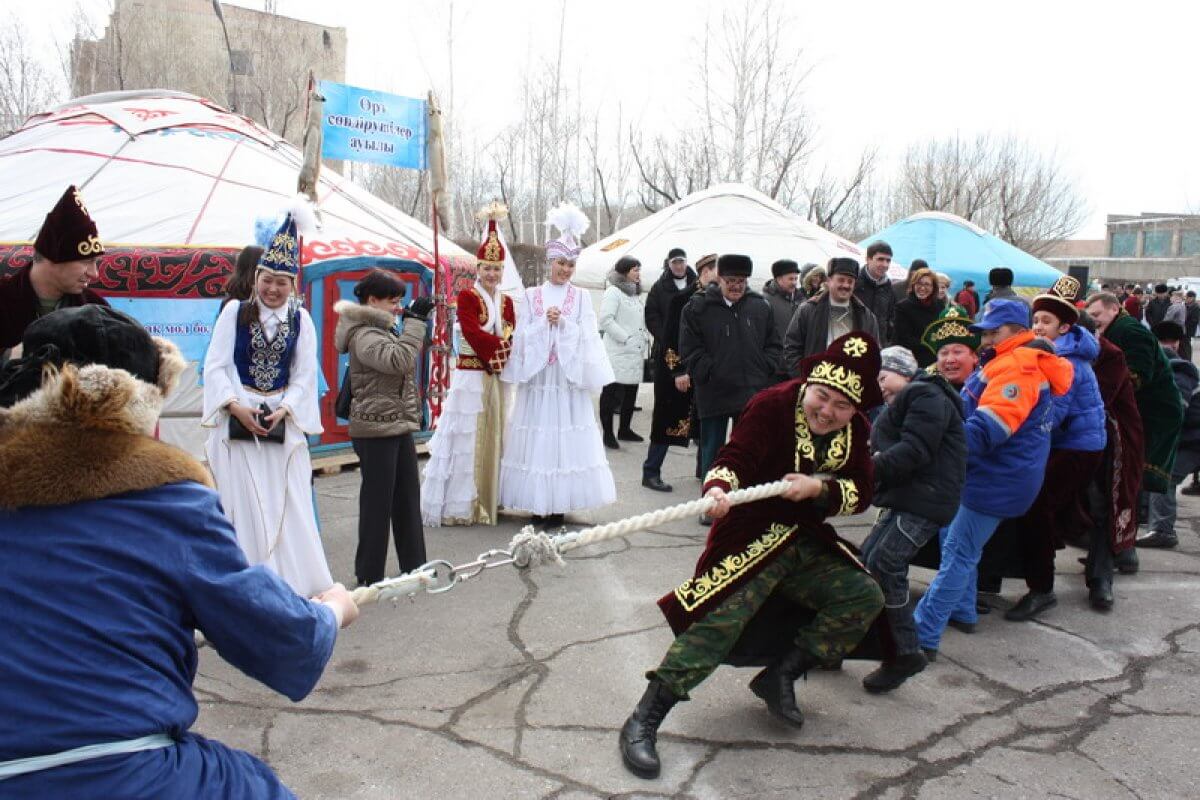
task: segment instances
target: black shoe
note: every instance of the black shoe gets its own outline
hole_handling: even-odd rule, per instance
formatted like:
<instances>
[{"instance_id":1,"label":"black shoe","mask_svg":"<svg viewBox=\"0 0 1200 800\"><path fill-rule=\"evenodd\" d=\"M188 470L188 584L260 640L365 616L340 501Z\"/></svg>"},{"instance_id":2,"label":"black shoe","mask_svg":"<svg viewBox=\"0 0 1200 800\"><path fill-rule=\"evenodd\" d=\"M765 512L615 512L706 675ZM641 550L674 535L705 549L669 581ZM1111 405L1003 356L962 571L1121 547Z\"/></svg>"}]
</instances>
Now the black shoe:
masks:
<instances>
[{"instance_id":1,"label":"black shoe","mask_svg":"<svg viewBox=\"0 0 1200 800\"><path fill-rule=\"evenodd\" d=\"M613 434L609 431L605 431L603 434L603 443L606 448L611 449L619 449L619 445L617 440Z\"/></svg>"},{"instance_id":2,"label":"black shoe","mask_svg":"<svg viewBox=\"0 0 1200 800\"><path fill-rule=\"evenodd\" d=\"M955 618L949 618L947 622L948 626L966 634L972 634L976 632L977 623L971 623L954 619Z\"/></svg>"},{"instance_id":3,"label":"black shoe","mask_svg":"<svg viewBox=\"0 0 1200 800\"><path fill-rule=\"evenodd\" d=\"M925 658L927 663L933 663L937 661L938 655L938 650L933 648L927 648L921 647L921 653Z\"/></svg>"},{"instance_id":4,"label":"black shoe","mask_svg":"<svg viewBox=\"0 0 1200 800\"><path fill-rule=\"evenodd\" d=\"M1089 603L1092 608L1098 611L1107 611L1111 610L1114 604L1114 597L1112 591L1112 583L1110 578L1097 579L1089 589Z\"/></svg>"},{"instance_id":5,"label":"black shoe","mask_svg":"<svg viewBox=\"0 0 1200 800\"><path fill-rule=\"evenodd\" d=\"M977 598L976 603L976 613L979 615L986 615L991 613L991 606L984 600L980 598Z\"/></svg>"},{"instance_id":6,"label":"black shoe","mask_svg":"<svg viewBox=\"0 0 1200 800\"><path fill-rule=\"evenodd\" d=\"M617 432L617 440L640 443L645 441L644 437L637 434L630 429L624 428Z\"/></svg>"},{"instance_id":7,"label":"black shoe","mask_svg":"<svg viewBox=\"0 0 1200 800\"><path fill-rule=\"evenodd\" d=\"M863 678L862 684L867 693L878 694L889 692L903 684L908 678L922 671L927 665L927 658L919 652L918 653L901 655L893 662L885 662L878 668Z\"/></svg>"},{"instance_id":8,"label":"black shoe","mask_svg":"<svg viewBox=\"0 0 1200 800\"><path fill-rule=\"evenodd\" d=\"M565 520L565 515L561 513L547 515L542 519L540 525L543 531L553 531L564 526Z\"/></svg>"},{"instance_id":9,"label":"black shoe","mask_svg":"<svg viewBox=\"0 0 1200 800\"><path fill-rule=\"evenodd\" d=\"M809 654L798 649L792 649L773 664L757 674L750 684L751 691L766 703L770 713L796 727L803 726L803 714L796 705L794 689L794 682L810 668L816 664Z\"/></svg>"},{"instance_id":10,"label":"black shoe","mask_svg":"<svg viewBox=\"0 0 1200 800\"><path fill-rule=\"evenodd\" d=\"M642 478L642 486L658 492L673 492L673 487L669 484L665 483L659 476L648 476Z\"/></svg>"},{"instance_id":11,"label":"black shoe","mask_svg":"<svg viewBox=\"0 0 1200 800\"><path fill-rule=\"evenodd\" d=\"M1173 533L1169 533L1161 531L1156 531L1136 540L1136 546L1142 548L1169 549L1178 546L1178 537Z\"/></svg>"},{"instance_id":12,"label":"black shoe","mask_svg":"<svg viewBox=\"0 0 1200 800\"><path fill-rule=\"evenodd\" d=\"M530 524L536 528L541 528L545 521L545 517L541 515L532 514L530 518Z\"/></svg>"},{"instance_id":13,"label":"black shoe","mask_svg":"<svg viewBox=\"0 0 1200 800\"><path fill-rule=\"evenodd\" d=\"M1113 556L1113 561L1114 565L1121 574L1130 575L1138 573L1139 569L1139 560L1137 554L1136 549L1131 547Z\"/></svg>"},{"instance_id":14,"label":"black shoe","mask_svg":"<svg viewBox=\"0 0 1200 800\"><path fill-rule=\"evenodd\" d=\"M657 679L652 679L635 709L624 724L619 737L619 744L624 764L628 770L638 777L652 780L660 775L661 765L656 748L657 733L662 721L678 699L667 686Z\"/></svg>"},{"instance_id":15,"label":"black shoe","mask_svg":"<svg viewBox=\"0 0 1200 800\"><path fill-rule=\"evenodd\" d=\"M1197 483L1193 483L1179 490L1181 494L1189 496L1200 496L1200 484Z\"/></svg>"},{"instance_id":16,"label":"black shoe","mask_svg":"<svg viewBox=\"0 0 1200 800\"><path fill-rule=\"evenodd\" d=\"M1029 591L1014 606L1006 611L1004 615L1006 620L1015 621L1026 621L1032 619L1042 612L1057 605L1057 598L1053 591L1044 593Z\"/></svg>"}]
</instances>

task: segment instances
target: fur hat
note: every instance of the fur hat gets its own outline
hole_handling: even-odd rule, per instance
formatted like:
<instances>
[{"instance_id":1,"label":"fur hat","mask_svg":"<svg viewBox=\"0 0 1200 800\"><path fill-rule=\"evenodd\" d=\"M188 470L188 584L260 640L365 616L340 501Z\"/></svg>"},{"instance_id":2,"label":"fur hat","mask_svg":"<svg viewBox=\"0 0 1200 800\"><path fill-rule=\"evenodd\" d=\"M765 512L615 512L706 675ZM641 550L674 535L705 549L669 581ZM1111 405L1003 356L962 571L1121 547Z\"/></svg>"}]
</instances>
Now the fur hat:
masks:
<instances>
[{"instance_id":1,"label":"fur hat","mask_svg":"<svg viewBox=\"0 0 1200 800\"><path fill-rule=\"evenodd\" d=\"M1014 279L1014 275L1011 269L1003 267L990 269L988 276L989 284L994 287L1003 287L1012 286Z\"/></svg>"},{"instance_id":2,"label":"fur hat","mask_svg":"<svg viewBox=\"0 0 1200 800\"><path fill-rule=\"evenodd\" d=\"M782 259L773 263L771 268L773 277L778 278L784 275L791 274L799 274L800 270L799 265L795 261L787 259Z\"/></svg>"},{"instance_id":3,"label":"fur hat","mask_svg":"<svg viewBox=\"0 0 1200 800\"><path fill-rule=\"evenodd\" d=\"M1153 332L1159 341L1171 341L1182 342L1186 337L1183 327L1176 322L1163 320L1153 327Z\"/></svg>"},{"instance_id":4,"label":"fur hat","mask_svg":"<svg viewBox=\"0 0 1200 800\"><path fill-rule=\"evenodd\" d=\"M56 263L63 263L96 257L104 254L105 250L98 237L98 230L75 186L70 185L46 217L34 243L35 251L50 261Z\"/></svg>"},{"instance_id":5,"label":"fur hat","mask_svg":"<svg viewBox=\"0 0 1200 800\"><path fill-rule=\"evenodd\" d=\"M718 257L717 262L718 276L723 277L750 277L753 269L752 261L748 256L737 254L723 254Z\"/></svg>"},{"instance_id":6,"label":"fur hat","mask_svg":"<svg viewBox=\"0 0 1200 800\"><path fill-rule=\"evenodd\" d=\"M186 364L173 343L150 336L139 322L128 315L104 305L89 304L56 311L35 321L26 330L22 344L24 356L8 364L0 375L0 407L10 406L36 391L42 385L45 368L59 368L68 363L81 367L94 364L123 370L139 381L157 387L164 396L171 390Z\"/></svg>"},{"instance_id":7,"label":"fur hat","mask_svg":"<svg viewBox=\"0 0 1200 800\"><path fill-rule=\"evenodd\" d=\"M882 404L883 400L878 384L878 374L881 363L880 349L874 338L864 331L852 331L832 341L825 351L808 357L801 361L800 375L806 384L819 384L833 388L845 396L861 411L872 409Z\"/></svg>"},{"instance_id":8,"label":"fur hat","mask_svg":"<svg viewBox=\"0 0 1200 800\"><path fill-rule=\"evenodd\" d=\"M829 260L828 274L831 279L834 275L844 274L856 279L859 277L859 265L857 261L851 258L845 257L836 257Z\"/></svg>"}]
</instances>

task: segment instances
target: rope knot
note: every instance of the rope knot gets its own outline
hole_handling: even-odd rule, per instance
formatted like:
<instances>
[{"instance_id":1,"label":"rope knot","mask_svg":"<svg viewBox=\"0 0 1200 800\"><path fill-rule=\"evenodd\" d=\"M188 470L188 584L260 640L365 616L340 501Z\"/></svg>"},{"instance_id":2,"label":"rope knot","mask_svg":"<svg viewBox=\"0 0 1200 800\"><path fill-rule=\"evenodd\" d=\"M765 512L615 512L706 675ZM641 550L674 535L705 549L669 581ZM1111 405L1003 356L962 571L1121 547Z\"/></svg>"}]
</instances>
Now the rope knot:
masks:
<instances>
[{"instance_id":1,"label":"rope knot","mask_svg":"<svg viewBox=\"0 0 1200 800\"><path fill-rule=\"evenodd\" d=\"M564 562L552 537L545 532L535 530L532 525L527 525L513 537L508 548L512 555L514 566L523 569L549 564L563 566Z\"/></svg>"}]
</instances>

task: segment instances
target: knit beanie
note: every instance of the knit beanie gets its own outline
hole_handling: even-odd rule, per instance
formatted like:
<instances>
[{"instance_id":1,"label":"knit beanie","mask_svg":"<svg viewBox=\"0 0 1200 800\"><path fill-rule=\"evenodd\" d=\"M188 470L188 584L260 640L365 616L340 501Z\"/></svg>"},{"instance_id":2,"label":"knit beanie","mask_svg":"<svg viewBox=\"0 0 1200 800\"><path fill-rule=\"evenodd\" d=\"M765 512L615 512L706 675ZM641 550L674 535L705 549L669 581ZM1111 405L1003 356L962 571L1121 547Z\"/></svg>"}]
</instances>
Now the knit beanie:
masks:
<instances>
[{"instance_id":1,"label":"knit beanie","mask_svg":"<svg viewBox=\"0 0 1200 800\"><path fill-rule=\"evenodd\" d=\"M917 375L920 369L913 355L910 350L902 346L895 345L885 348L880 352L881 362L880 370L887 370L911 379Z\"/></svg>"}]
</instances>

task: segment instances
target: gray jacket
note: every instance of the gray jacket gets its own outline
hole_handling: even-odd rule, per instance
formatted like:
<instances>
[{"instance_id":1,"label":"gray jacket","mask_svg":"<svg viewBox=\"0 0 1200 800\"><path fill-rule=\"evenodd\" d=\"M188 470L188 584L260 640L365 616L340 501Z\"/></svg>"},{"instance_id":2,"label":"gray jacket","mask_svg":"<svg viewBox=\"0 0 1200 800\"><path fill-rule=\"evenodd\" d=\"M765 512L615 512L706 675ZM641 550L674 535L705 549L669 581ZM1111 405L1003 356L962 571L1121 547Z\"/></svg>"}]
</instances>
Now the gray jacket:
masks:
<instances>
[{"instance_id":1,"label":"gray jacket","mask_svg":"<svg viewBox=\"0 0 1200 800\"><path fill-rule=\"evenodd\" d=\"M806 300L798 288L790 297L779 288L773 278L763 286L763 295L771 308L775 325L780 341L782 342L795 311Z\"/></svg>"},{"instance_id":2,"label":"gray jacket","mask_svg":"<svg viewBox=\"0 0 1200 800\"><path fill-rule=\"evenodd\" d=\"M418 355L426 333L426 323L413 317L405 317L402 334L393 332L394 317L386 311L342 299L333 308L339 316L335 333L335 346L338 352L349 353L349 373L353 395L349 424L350 438L373 438L400 435L417 431L421 426L422 414L415 373Z\"/></svg>"},{"instance_id":3,"label":"gray jacket","mask_svg":"<svg viewBox=\"0 0 1200 800\"><path fill-rule=\"evenodd\" d=\"M783 367L791 377L798 376L800 363L803 358L822 352L827 348L829 339L830 303L828 293L822 293L800 305L785 334L783 350ZM865 331L879 342L879 330L877 317L853 294L850 300L852 319L851 329Z\"/></svg>"}]
</instances>

